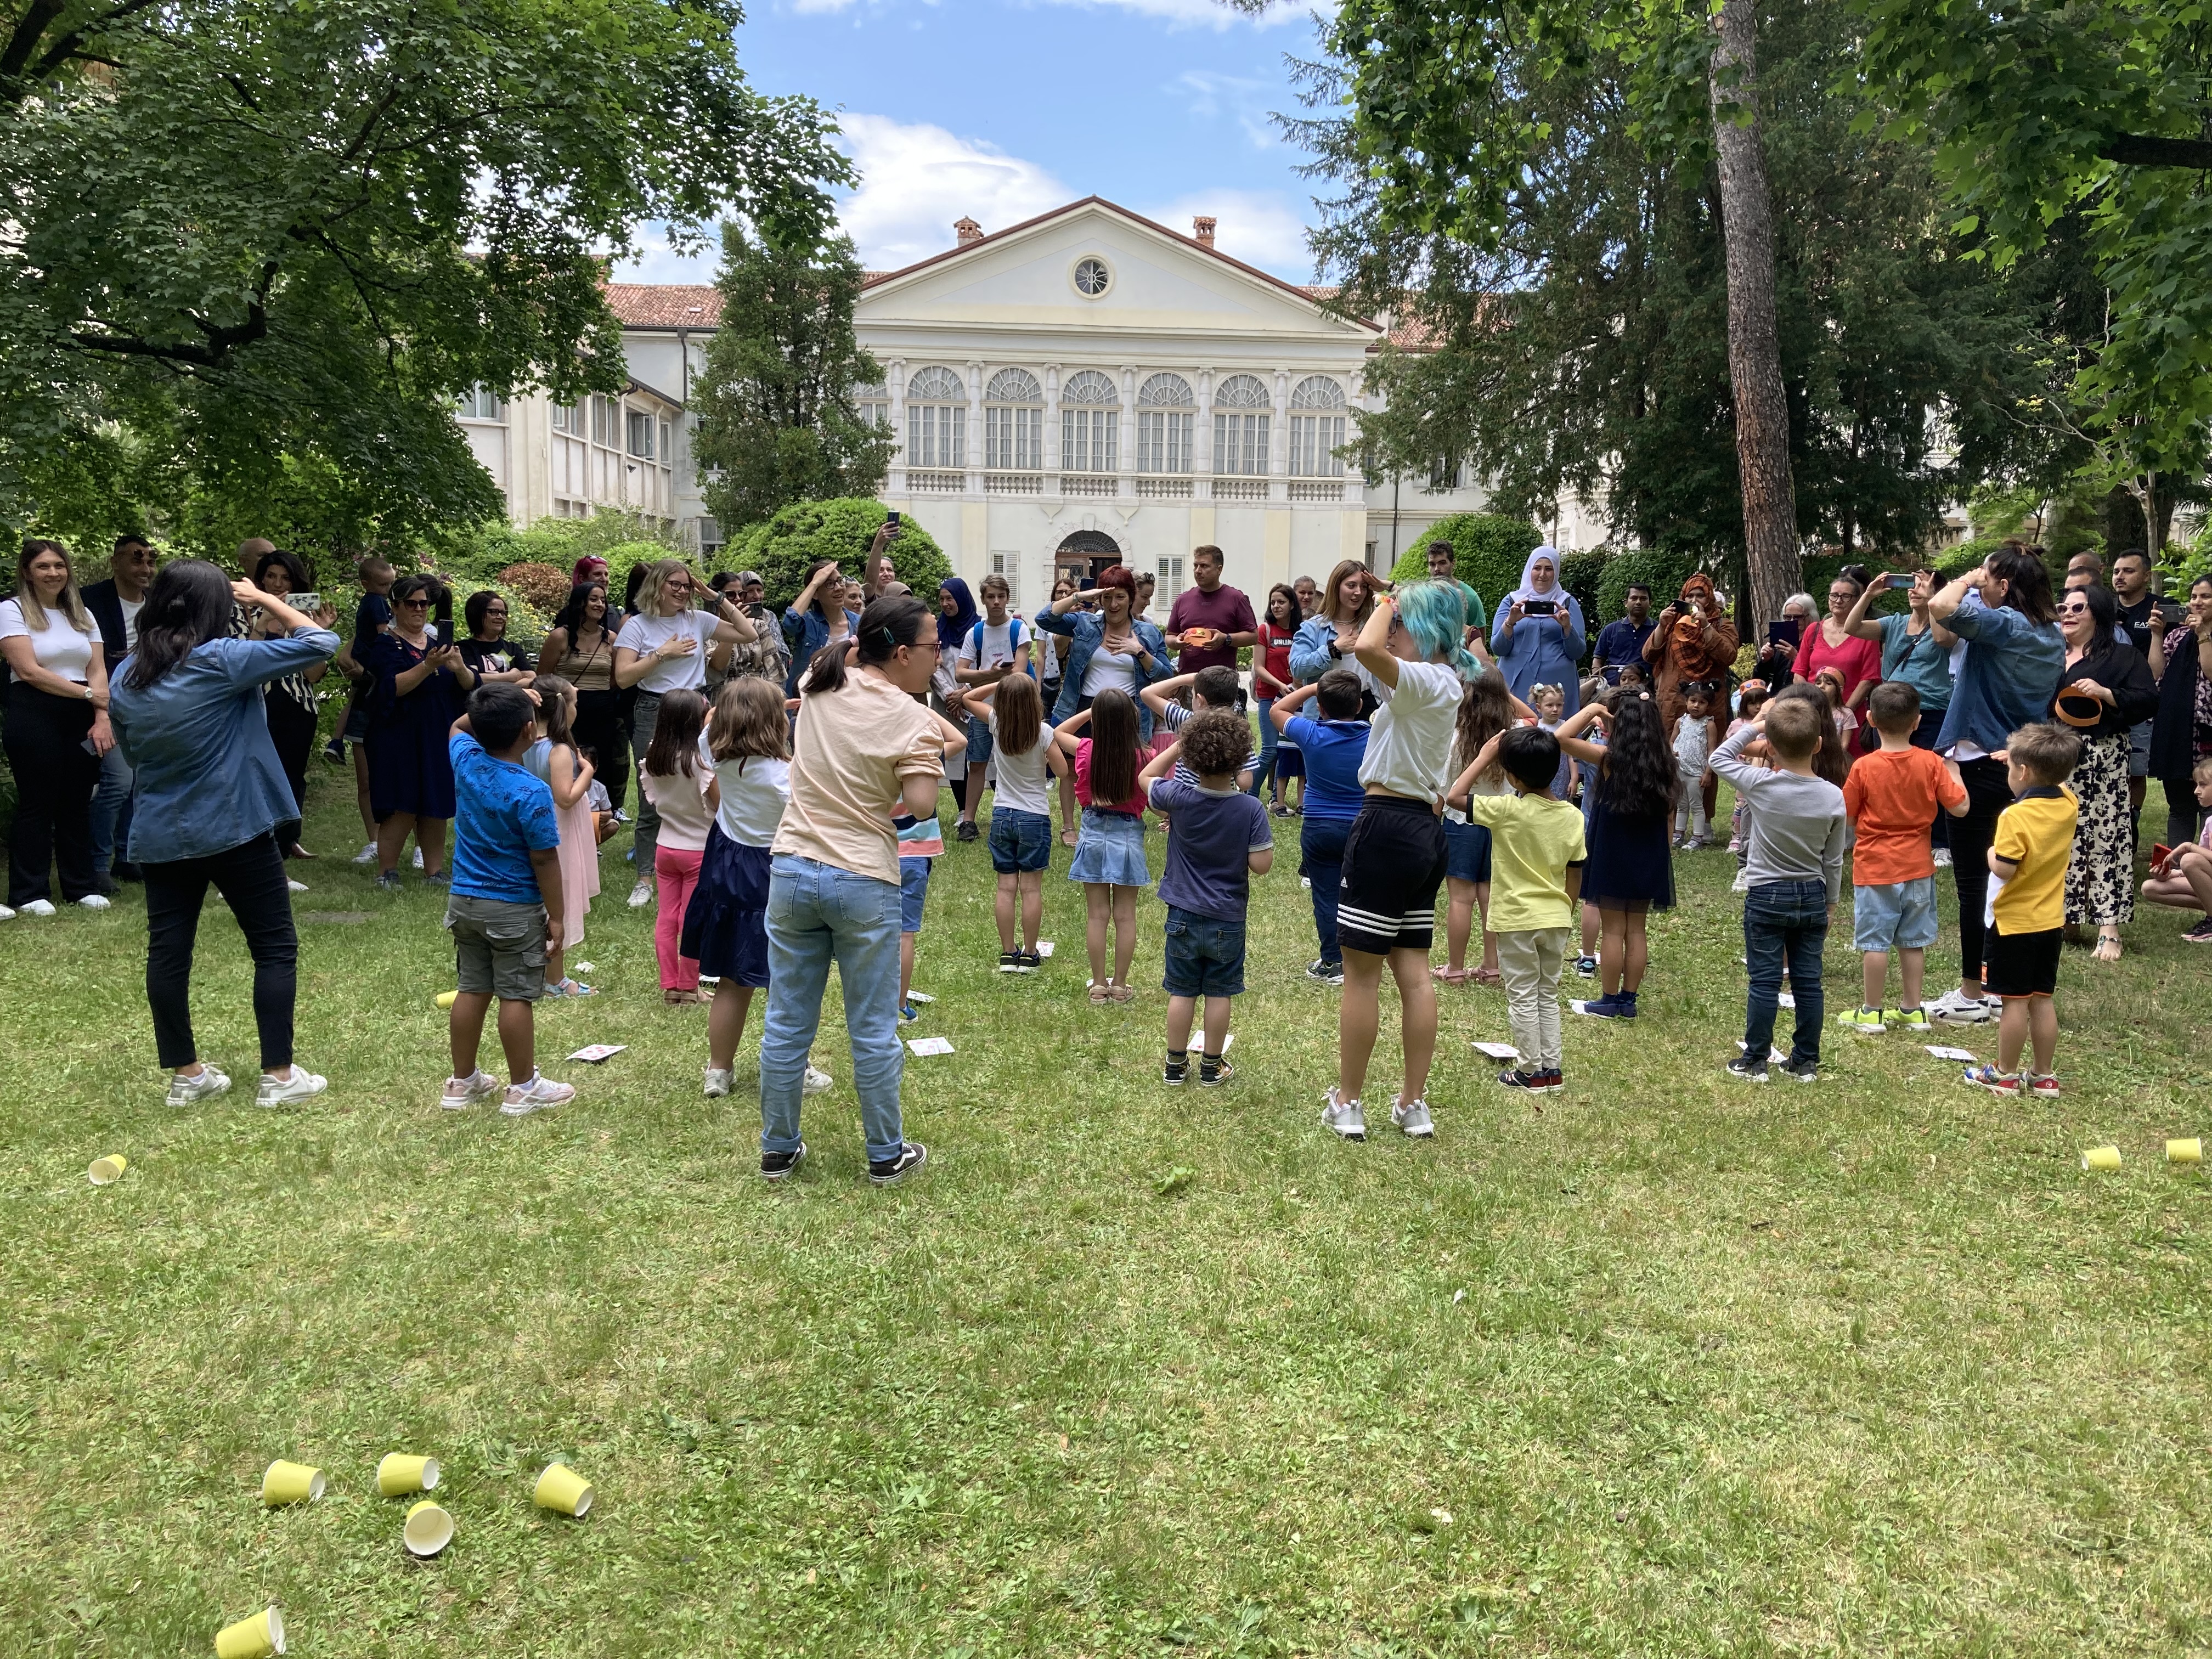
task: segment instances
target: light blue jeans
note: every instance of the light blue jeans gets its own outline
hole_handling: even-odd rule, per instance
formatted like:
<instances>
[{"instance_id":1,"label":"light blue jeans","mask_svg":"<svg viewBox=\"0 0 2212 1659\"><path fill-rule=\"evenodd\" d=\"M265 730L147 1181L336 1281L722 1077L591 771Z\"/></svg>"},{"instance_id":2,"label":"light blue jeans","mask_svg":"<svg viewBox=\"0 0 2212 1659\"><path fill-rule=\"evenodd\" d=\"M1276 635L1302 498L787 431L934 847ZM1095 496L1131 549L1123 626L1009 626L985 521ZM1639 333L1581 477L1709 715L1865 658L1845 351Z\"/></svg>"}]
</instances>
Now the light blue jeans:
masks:
<instances>
[{"instance_id":1,"label":"light blue jeans","mask_svg":"<svg viewBox=\"0 0 2212 1659\"><path fill-rule=\"evenodd\" d=\"M898 1033L901 886L794 855L773 857L766 917L769 983L761 1049L762 1149L764 1153L790 1152L799 1146L803 1073L819 1025L829 969L834 957L838 969L869 1160L880 1163L897 1157L903 1140L899 1096L904 1051Z\"/></svg>"},{"instance_id":2,"label":"light blue jeans","mask_svg":"<svg viewBox=\"0 0 2212 1659\"><path fill-rule=\"evenodd\" d=\"M118 860L127 842L134 775L118 745L101 757L99 777L91 807L91 829L95 872L106 877Z\"/></svg>"}]
</instances>

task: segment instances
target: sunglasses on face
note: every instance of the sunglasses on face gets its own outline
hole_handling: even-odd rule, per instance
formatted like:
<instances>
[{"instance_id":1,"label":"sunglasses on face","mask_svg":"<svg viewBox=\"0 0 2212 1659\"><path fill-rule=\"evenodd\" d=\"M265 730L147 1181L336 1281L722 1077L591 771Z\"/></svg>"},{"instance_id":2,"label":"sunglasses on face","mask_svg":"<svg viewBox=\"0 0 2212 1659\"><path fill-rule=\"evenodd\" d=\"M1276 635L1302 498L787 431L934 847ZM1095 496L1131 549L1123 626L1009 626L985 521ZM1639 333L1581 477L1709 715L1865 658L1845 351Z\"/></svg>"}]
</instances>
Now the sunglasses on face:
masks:
<instances>
[{"instance_id":1,"label":"sunglasses on face","mask_svg":"<svg viewBox=\"0 0 2212 1659\"><path fill-rule=\"evenodd\" d=\"M398 602L400 607L428 609L431 603L428 599L417 597L401 599Z\"/></svg>"}]
</instances>

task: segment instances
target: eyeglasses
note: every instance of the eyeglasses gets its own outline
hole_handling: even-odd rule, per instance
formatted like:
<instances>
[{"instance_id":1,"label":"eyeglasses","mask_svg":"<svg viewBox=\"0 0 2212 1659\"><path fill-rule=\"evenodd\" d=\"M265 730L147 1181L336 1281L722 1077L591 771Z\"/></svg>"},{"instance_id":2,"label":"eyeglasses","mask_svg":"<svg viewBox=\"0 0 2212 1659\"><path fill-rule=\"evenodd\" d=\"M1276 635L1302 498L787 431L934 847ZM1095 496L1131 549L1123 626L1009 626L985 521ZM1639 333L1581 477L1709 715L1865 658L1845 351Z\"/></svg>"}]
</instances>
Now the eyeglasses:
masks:
<instances>
[{"instance_id":1,"label":"eyeglasses","mask_svg":"<svg viewBox=\"0 0 2212 1659\"><path fill-rule=\"evenodd\" d=\"M2071 616L2090 615L2089 607L2084 604L2069 604L2061 608L2061 614Z\"/></svg>"},{"instance_id":2,"label":"eyeglasses","mask_svg":"<svg viewBox=\"0 0 2212 1659\"><path fill-rule=\"evenodd\" d=\"M416 597L401 599L396 603L402 608L416 608L428 609L431 602L426 598Z\"/></svg>"}]
</instances>

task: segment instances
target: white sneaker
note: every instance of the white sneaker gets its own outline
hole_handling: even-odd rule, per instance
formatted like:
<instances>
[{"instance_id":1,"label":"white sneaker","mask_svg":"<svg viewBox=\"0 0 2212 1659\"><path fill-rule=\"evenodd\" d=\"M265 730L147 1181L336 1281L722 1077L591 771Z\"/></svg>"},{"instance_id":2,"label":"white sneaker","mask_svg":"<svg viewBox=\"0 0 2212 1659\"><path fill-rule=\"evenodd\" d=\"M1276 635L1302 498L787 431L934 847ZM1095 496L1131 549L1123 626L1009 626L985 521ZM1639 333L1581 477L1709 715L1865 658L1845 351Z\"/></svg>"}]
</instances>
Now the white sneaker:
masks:
<instances>
[{"instance_id":1,"label":"white sneaker","mask_svg":"<svg viewBox=\"0 0 2212 1659\"><path fill-rule=\"evenodd\" d=\"M95 893L86 896L75 902L87 910L101 911L111 908L111 900L104 895Z\"/></svg>"},{"instance_id":2,"label":"white sneaker","mask_svg":"<svg viewBox=\"0 0 2212 1659\"><path fill-rule=\"evenodd\" d=\"M424 866L423 852L418 845L413 851L412 859L412 867L417 870L422 870Z\"/></svg>"},{"instance_id":3,"label":"white sneaker","mask_svg":"<svg viewBox=\"0 0 2212 1659\"><path fill-rule=\"evenodd\" d=\"M732 1085L732 1069L717 1068L710 1066L704 1070L704 1097L708 1098L720 1098L727 1097L731 1093Z\"/></svg>"},{"instance_id":4,"label":"white sneaker","mask_svg":"<svg viewBox=\"0 0 2212 1659\"><path fill-rule=\"evenodd\" d=\"M1431 1138L1433 1134L1433 1126L1429 1109L1425 1098L1409 1102L1394 1103L1391 1115L1393 1124L1411 1138Z\"/></svg>"},{"instance_id":5,"label":"white sneaker","mask_svg":"<svg viewBox=\"0 0 2212 1659\"><path fill-rule=\"evenodd\" d=\"M0 904L0 921L15 919L17 912L3 904Z\"/></svg>"},{"instance_id":6,"label":"white sneaker","mask_svg":"<svg viewBox=\"0 0 2212 1659\"><path fill-rule=\"evenodd\" d=\"M378 845L374 840L365 844L362 851L353 858L352 862L356 865L368 865L377 861L378 853Z\"/></svg>"},{"instance_id":7,"label":"white sneaker","mask_svg":"<svg viewBox=\"0 0 2212 1659\"><path fill-rule=\"evenodd\" d=\"M802 1085L802 1097L815 1095L829 1091L834 1086L834 1080L830 1075L809 1065L805 1067Z\"/></svg>"},{"instance_id":8,"label":"white sneaker","mask_svg":"<svg viewBox=\"0 0 2212 1659\"><path fill-rule=\"evenodd\" d=\"M301 882L288 878L288 890L293 893L303 893L309 890L308 885Z\"/></svg>"},{"instance_id":9,"label":"white sneaker","mask_svg":"<svg viewBox=\"0 0 2212 1659\"><path fill-rule=\"evenodd\" d=\"M1324 1124L1342 1139L1364 1141L1365 1134L1363 1108L1359 1100L1340 1101L1336 1089L1333 1086L1327 1094L1322 1118Z\"/></svg>"},{"instance_id":10,"label":"white sneaker","mask_svg":"<svg viewBox=\"0 0 2212 1659\"><path fill-rule=\"evenodd\" d=\"M1932 859L1934 868L1950 868L1953 865L1953 857L1949 848L1946 847L1934 849Z\"/></svg>"},{"instance_id":11,"label":"white sneaker","mask_svg":"<svg viewBox=\"0 0 2212 1659\"><path fill-rule=\"evenodd\" d=\"M279 1080L264 1073L258 1083L255 1103L258 1107L274 1109L295 1101L310 1098L325 1091L328 1086L327 1079L308 1072L295 1063L289 1079Z\"/></svg>"},{"instance_id":12,"label":"white sneaker","mask_svg":"<svg viewBox=\"0 0 2212 1659\"><path fill-rule=\"evenodd\" d=\"M226 1092L231 1087L231 1079L210 1064L198 1076L173 1075L167 1095L167 1104L173 1107L185 1107Z\"/></svg>"},{"instance_id":13,"label":"white sneaker","mask_svg":"<svg viewBox=\"0 0 2212 1659\"><path fill-rule=\"evenodd\" d=\"M447 1110L465 1110L500 1091L501 1086L495 1078L478 1068L467 1079L449 1078L445 1084L441 1100L441 1108Z\"/></svg>"},{"instance_id":14,"label":"white sneaker","mask_svg":"<svg viewBox=\"0 0 2212 1659\"><path fill-rule=\"evenodd\" d=\"M1981 999L1968 996L1954 988L1935 1002L1923 1005L1929 1018L1935 1022L1946 1024L1969 1025L1988 1023L1991 1017L1990 1010Z\"/></svg>"},{"instance_id":15,"label":"white sneaker","mask_svg":"<svg viewBox=\"0 0 2212 1659\"><path fill-rule=\"evenodd\" d=\"M574 1086L543 1079L542 1074L534 1070L532 1079L525 1084L508 1085L500 1109L501 1115L514 1117L526 1115L536 1110L553 1108L574 1100Z\"/></svg>"},{"instance_id":16,"label":"white sneaker","mask_svg":"<svg viewBox=\"0 0 2212 1659\"><path fill-rule=\"evenodd\" d=\"M30 901L21 907L20 914L27 916L50 919L57 914L56 907L48 900L41 898Z\"/></svg>"},{"instance_id":17,"label":"white sneaker","mask_svg":"<svg viewBox=\"0 0 2212 1659\"><path fill-rule=\"evenodd\" d=\"M628 898L629 908L643 908L653 901L653 890L650 884L641 879L635 883Z\"/></svg>"}]
</instances>

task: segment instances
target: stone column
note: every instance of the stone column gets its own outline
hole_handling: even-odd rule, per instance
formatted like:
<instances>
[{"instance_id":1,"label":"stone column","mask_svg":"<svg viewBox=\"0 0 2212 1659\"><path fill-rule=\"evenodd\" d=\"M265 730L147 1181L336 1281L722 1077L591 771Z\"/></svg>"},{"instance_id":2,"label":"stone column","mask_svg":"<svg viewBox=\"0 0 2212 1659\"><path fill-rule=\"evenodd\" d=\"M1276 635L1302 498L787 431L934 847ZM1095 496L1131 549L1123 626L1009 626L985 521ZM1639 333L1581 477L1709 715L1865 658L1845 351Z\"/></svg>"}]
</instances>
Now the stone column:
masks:
<instances>
[{"instance_id":1,"label":"stone column","mask_svg":"<svg viewBox=\"0 0 2212 1659\"><path fill-rule=\"evenodd\" d=\"M892 494L906 494L906 430L904 403L907 379L904 359L889 361L885 365L888 418L895 437L895 447L886 481L886 490Z\"/></svg>"},{"instance_id":2,"label":"stone column","mask_svg":"<svg viewBox=\"0 0 2212 1659\"><path fill-rule=\"evenodd\" d=\"M983 388L983 364L972 359L967 365L968 403L965 467L968 475L963 484L968 494L981 494L982 488L984 423L982 397Z\"/></svg>"},{"instance_id":3,"label":"stone column","mask_svg":"<svg viewBox=\"0 0 2212 1659\"><path fill-rule=\"evenodd\" d=\"M1194 392L1197 406L1193 436L1193 471L1196 477L1206 477L1212 474L1214 468L1213 445L1213 422L1212 404L1213 372L1211 366L1202 366L1196 374ZM1210 497L1210 485L1205 493Z\"/></svg>"},{"instance_id":4,"label":"stone column","mask_svg":"<svg viewBox=\"0 0 2212 1659\"><path fill-rule=\"evenodd\" d=\"M1136 449L1136 421L1135 403L1136 370L1133 365L1123 365L1121 370L1121 408L1117 415L1118 429L1116 495L1126 497L1133 496Z\"/></svg>"}]
</instances>

